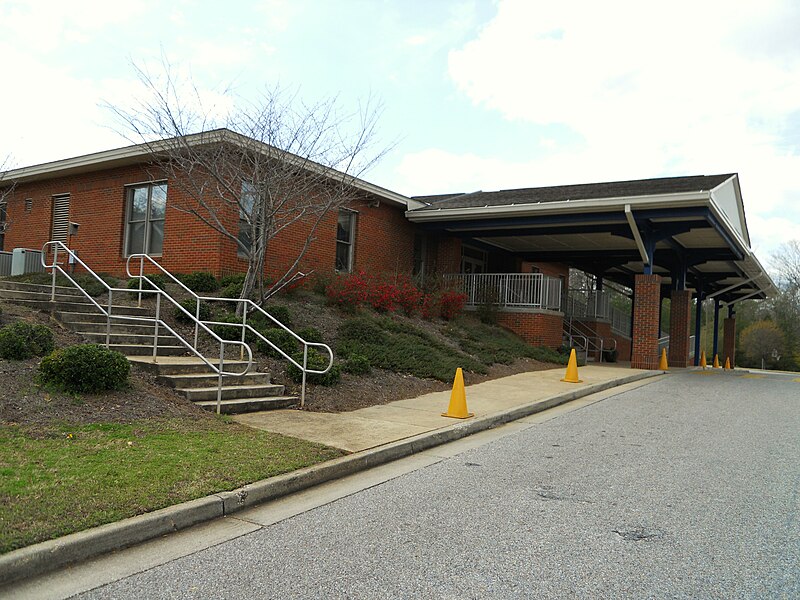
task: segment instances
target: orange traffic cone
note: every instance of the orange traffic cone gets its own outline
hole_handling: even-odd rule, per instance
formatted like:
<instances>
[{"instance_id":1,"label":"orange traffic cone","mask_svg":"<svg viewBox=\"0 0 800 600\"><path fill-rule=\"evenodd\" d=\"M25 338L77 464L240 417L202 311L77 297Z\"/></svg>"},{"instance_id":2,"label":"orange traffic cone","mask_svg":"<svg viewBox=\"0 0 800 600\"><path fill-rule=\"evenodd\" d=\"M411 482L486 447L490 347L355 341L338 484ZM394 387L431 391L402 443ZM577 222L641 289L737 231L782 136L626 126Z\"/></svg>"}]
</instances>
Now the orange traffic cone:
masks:
<instances>
[{"instance_id":1,"label":"orange traffic cone","mask_svg":"<svg viewBox=\"0 0 800 600\"><path fill-rule=\"evenodd\" d=\"M442 416L461 419L465 419L474 416L474 413L469 413L467 409L465 389L462 368L457 368L455 376L448 409L447 413L442 413Z\"/></svg>"},{"instance_id":2,"label":"orange traffic cone","mask_svg":"<svg viewBox=\"0 0 800 600\"><path fill-rule=\"evenodd\" d=\"M662 351L659 365L658 369L664 371L669 371L666 349L662 347Z\"/></svg>"},{"instance_id":3,"label":"orange traffic cone","mask_svg":"<svg viewBox=\"0 0 800 600\"><path fill-rule=\"evenodd\" d=\"M583 381L578 378L577 358L575 349L572 349L570 355L566 371L565 377L560 380L563 382L576 383L580 383Z\"/></svg>"},{"instance_id":4,"label":"orange traffic cone","mask_svg":"<svg viewBox=\"0 0 800 600\"><path fill-rule=\"evenodd\" d=\"M730 359L729 357L726 357L724 368L726 370L731 370Z\"/></svg>"},{"instance_id":5,"label":"orange traffic cone","mask_svg":"<svg viewBox=\"0 0 800 600\"><path fill-rule=\"evenodd\" d=\"M707 368L707 363L705 353L706 352L702 351L699 366L703 369Z\"/></svg>"},{"instance_id":6,"label":"orange traffic cone","mask_svg":"<svg viewBox=\"0 0 800 600\"><path fill-rule=\"evenodd\" d=\"M713 362L713 368L718 369L720 368L719 357L718 359L718 354L715 354Z\"/></svg>"}]
</instances>

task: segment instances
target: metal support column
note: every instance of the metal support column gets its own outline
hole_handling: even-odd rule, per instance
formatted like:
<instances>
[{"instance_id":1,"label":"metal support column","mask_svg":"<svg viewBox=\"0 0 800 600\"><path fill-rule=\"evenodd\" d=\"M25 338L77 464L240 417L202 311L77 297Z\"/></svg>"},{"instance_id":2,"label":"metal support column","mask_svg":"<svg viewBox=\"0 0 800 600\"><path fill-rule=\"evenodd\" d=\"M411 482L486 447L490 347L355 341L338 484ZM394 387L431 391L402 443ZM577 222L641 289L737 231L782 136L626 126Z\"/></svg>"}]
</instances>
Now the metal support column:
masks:
<instances>
[{"instance_id":1,"label":"metal support column","mask_svg":"<svg viewBox=\"0 0 800 600\"><path fill-rule=\"evenodd\" d=\"M702 281L698 280L696 292L697 298L695 317L696 322L695 325L695 348L694 365L699 367L700 361L701 331L702 309L702 302L703 298L702 287Z\"/></svg>"},{"instance_id":2,"label":"metal support column","mask_svg":"<svg viewBox=\"0 0 800 600\"><path fill-rule=\"evenodd\" d=\"M713 341L713 356L718 356L718 342L719 324L719 320L720 302L718 298L714 298L714 318Z\"/></svg>"}]
</instances>

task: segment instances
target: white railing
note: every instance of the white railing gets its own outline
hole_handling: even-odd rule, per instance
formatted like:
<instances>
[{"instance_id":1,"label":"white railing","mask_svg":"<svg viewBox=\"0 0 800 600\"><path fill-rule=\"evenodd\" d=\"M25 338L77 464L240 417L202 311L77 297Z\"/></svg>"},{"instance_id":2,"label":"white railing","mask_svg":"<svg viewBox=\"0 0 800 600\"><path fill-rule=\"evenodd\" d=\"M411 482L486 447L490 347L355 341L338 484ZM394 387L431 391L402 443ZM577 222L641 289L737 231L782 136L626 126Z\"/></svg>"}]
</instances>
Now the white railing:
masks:
<instances>
[{"instance_id":1,"label":"white railing","mask_svg":"<svg viewBox=\"0 0 800 600\"><path fill-rule=\"evenodd\" d=\"M523 307L561 311L561 280L538 273L484 273L482 274L449 274L444 276L447 283L467 295L466 306L475 306L483 304L494 304L504 307Z\"/></svg>"},{"instance_id":2,"label":"white railing","mask_svg":"<svg viewBox=\"0 0 800 600\"><path fill-rule=\"evenodd\" d=\"M112 287L81 260L76 254L60 241L50 241L43 245L41 257L42 267L51 269L52 276L51 293L51 302L55 302L57 273L61 274L106 317L106 335L105 346L110 347L111 321L121 321L150 323L154 325L153 348L153 361L157 360L159 330L162 326L191 352L199 358L218 375L217 405L215 410L220 414L223 376L243 376L252 368L252 352L248 345L242 342L223 339L166 293L155 286L151 289L140 289L139 294L153 294L156 300L155 313L154 317L113 314L113 300L115 292L120 298L132 292L128 289ZM104 287L108 295L107 306L101 305L77 283L58 261L59 252L65 252L70 265L78 264L100 284ZM196 330L194 346L185 340L181 335L161 319L161 310L162 298L171 303L191 321L195 322ZM244 370L240 372L224 371L224 353L227 345L242 346L242 359L246 350L247 364ZM201 329L219 342L220 352L218 363L212 362L197 350L197 333ZM47 263L48 250L52 250L52 264Z\"/></svg>"},{"instance_id":3,"label":"white railing","mask_svg":"<svg viewBox=\"0 0 800 600\"><path fill-rule=\"evenodd\" d=\"M601 319L610 321L612 331L626 337L631 337L631 330L630 315L615 307L610 300L610 294L604 290L590 290L570 289L564 305L564 312L569 318Z\"/></svg>"},{"instance_id":4,"label":"white railing","mask_svg":"<svg viewBox=\"0 0 800 600\"><path fill-rule=\"evenodd\" d=\"M241 328L241 344L247 346L245 340L248 332L254 335L272 348L302 372L301 392L301 408L304 407L307 374L325 374L331 369L334 359L333 351L329 346L323 343L308 342L287 327L250 299L245 299L199 296L147 254L134 254L129 257L126 264L126 270L129 277L139 279L139 293L143 291L144 280L155 289L160 289L145 273L145 262L167 276L172 283L176 284L195 300L195 314L193 318L195 325L194 344L197 345L199 327L218 326L237 327ZM247 323L248 313L260 312L279 328L287 332L303 345L303 360L301 364L256 329ZM204 321L200 319L201 302L230 302L243 306L241 323L235 323L211 321ZM311 347L323 348L328 354L328 364L323 370L308 369L308 352ZM139 273L131 273L131 260L138 260Z\"/></svg>"},{"instance_id":5,"label":"white railing","mask_svg":"<svg viewBox=\"0 0 800 600\"><path fill-rule=\"evenodd\" d=\"M575 347L585 352L587 359L590 352L597 355L599 362L603 362L604 352L615 352L617 348L617 340L612 337L604 337L584 323L567 319L563 323L563 329L564 339L570 347ZM583 340L581 346L575 343Z\"/></svg>"}]
</instances>

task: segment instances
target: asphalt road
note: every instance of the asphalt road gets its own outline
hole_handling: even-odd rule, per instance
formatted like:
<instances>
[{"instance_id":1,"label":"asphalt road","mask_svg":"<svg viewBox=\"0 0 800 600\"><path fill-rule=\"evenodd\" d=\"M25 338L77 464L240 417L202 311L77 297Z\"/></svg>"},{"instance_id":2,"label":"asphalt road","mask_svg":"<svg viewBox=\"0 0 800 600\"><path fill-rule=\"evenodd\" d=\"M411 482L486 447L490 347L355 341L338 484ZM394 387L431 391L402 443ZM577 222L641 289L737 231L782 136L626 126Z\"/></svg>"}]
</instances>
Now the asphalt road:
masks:
<instances>
[{"instance_id":1,"label":"asphalt road","mask_svg":"<svg viewBox=\"0 0 800 600\"><path fill-rule=\"evenodd\" d=\"M800 382L791 377L684 374L674 375L543 422L530 421L527 429L246 535L83 594L80 598L477 598L800 598Z\"/></svg>"}]
</instances>

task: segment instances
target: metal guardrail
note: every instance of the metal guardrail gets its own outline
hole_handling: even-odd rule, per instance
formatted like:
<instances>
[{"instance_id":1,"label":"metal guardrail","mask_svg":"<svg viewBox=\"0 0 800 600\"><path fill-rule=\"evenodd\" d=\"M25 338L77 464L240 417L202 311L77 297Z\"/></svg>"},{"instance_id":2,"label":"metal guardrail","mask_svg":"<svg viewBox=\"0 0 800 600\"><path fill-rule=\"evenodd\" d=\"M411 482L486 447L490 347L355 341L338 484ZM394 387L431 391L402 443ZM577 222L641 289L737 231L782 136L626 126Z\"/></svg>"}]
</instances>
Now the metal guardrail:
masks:
<instances>
[{"instance_id":1,"label":"metal guardrail","mask_svg":"<svg viewBox=\"0 0 800 600\"><path fill-rule=\"evenodd\" d=\"M612 332L627 337L631 336L630 314L624 312L614 306L611 302L610 294L605 290L588 290L570 289L564 303L564 314L573 318L603 319L610 321Z\"/></svg>"},{"instance_id":2,"label":"metal guardrail","mask_svg":"<svg viewBox=\"0 0 800 600\"><path fill-rule=\"evenodd\" d=\"M599 362L603 362L603 353L606 351L612 352L616 350L617 346L617 341L614 337L608 338L602 336L587 326L582 324L585 329L583 331L570 320L563 321L563 333L568 339L571 347L574 339L580 339L584 340L584 344L580 347L586 354L588 360L588 352L597 353Z\"/></svg>"},{"instance_id":3,"label":"metal guardrail","mask_svg":"<svg viewBox=\"0 0 800 600\"><path fill-rule=\"evenodd\" d=\"M241 327L242 333L241 344L247 346L245 339L248 331L270 346L302 372L301 395L301 407L304 407L307 374L323 374L328 372L333 365L334 357L332 349L324 343L308 342L276 319L256 303L249 299L241 299L201 296L197 294L147 254L134 254L127 258L126 270L129 277L139 279L139 293L143 291L142 284L145 280L156 289L161 289L144 274L145 261L168 277L195 300L195 335L194 344L197 344L199 328L201 325ZM290 334L303 345L303 361L302 365L267 338L259 331L247 323L248 312L258 311L279 327ZM210 321L201 321L200 316L200 309L202 301L207 302L231 302L244 305L242 312L242 324L234 323ZM308 369L308 352L310 347L323 348L329 355L328 365L322 370ZM139 274L131 273L131 262L134 258L139 260Z\"/></svg>"},{"instance_id":4,"label":"metal guardrail","mask_svg":"<svg viewBox=\"0 0 800 600\"><path fill-rule=\"evenodd\" d=\"M242 376L249 372L252 365L252 352L248 345L242 342L223 339L162 290L156 287L150 290L139 289L140 299L142 293L154 294L156 298L156 317L148 317L113 314L113 298L115 292L119 294L130 294L132 290L112 287L98 275L61 241L51 241L43 244L41 257L42 267L51 269L52 276L51 293L51 302L55 302L57 273L61 274L95 306L106 318L106 347L110 347L111 325L112 320L152 323L154 327L153 360L157 362L159 328L162 327L218 374L218 384L216 413L220 413L223 376ZM104 307L88 294L58 262L59 251L65 252L71 264L78 264L83 268L107 290L109 303ZM161 319L161 298L166 298L190 319L195 322L196 330L194 347L177 332ZM198 328L201 328L220 343L220 353L218 365L211 362L196 349ZM246 368L241 372L224 371L224 356L225 348L227 344L242 346L242 352L246 351L248 357ZM52 264L47 263L46 258L51 248L53 259Z\"/></svg>"},{"instance_id":5,"label":"metal guardrail","mask_svg":"<svg viewBox=\"0 0 800 600\"><path fill-rule=\"evenodd\" d=\"M468 296L465 305L474 307L483 304L494 304L505 307L523 307L561 311L561 291L562 283L560 279L537 273L482 273L478 274L446 274L443 279Z\"/></svg>"}]
</instances>

